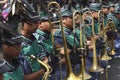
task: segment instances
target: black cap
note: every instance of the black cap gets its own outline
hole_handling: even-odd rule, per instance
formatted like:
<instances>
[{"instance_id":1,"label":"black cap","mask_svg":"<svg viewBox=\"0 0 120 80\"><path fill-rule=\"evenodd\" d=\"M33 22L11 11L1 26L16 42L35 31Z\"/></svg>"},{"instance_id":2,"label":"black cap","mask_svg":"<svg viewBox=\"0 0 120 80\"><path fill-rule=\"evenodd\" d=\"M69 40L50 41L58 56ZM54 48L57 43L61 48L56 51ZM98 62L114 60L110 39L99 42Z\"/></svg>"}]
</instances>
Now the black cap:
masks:
<instances>
[{"instance_id":1,"label":"black cap","mask_svg":"<svg viewBox=\"0 0 120 80\"><path fill-rule=\"evenodd\" d=\"M24 22L31 23L40 21L39 15L36 11L32 11L34 12L31 12L27 14L22 14L24 15L24 19L23 17L22 22Z\"/></svg>"},{"instance_id":2,"label":"black cap","mask_svg":"<svg viewBox=\"0 0 120 80\"><path fill-rule=\"evenodd\" d=\"M41 19L39 19L39 14L36 12L31 12L30 17L32 20L32 21L37 22Z\"/></svg>"},{"instance_id":3,"label":"black cap","mask_svg":"<svg viewBox=\"0 0 120 80\"><path fill-rule=\"evenodd\" d=\"M21 43L23 39L23 37L18 33L17 33L10 29L10 25L6 25L1 22L0 23L0 34L1 38L0 41L1 39L0 43L2 44L11 45L21 44Z\"/></svg>"}]
</instances>

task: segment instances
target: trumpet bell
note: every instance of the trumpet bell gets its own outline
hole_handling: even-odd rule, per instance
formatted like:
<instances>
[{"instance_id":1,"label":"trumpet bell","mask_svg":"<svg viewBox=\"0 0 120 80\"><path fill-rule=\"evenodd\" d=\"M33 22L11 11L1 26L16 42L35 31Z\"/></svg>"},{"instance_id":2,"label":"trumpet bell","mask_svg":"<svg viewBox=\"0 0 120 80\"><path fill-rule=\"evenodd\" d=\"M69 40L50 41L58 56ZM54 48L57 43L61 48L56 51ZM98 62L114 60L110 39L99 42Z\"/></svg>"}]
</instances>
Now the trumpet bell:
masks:
<instances>
[{"instance_id":1,"label":"trumpet bell","mask_svg":"<svg viewBox=\"0 0 120 80\"><path fill-rule=\"evenodd\" d=\"M84 77L85 80L87 79L91 79L91 75L88 74L88 73L84 73L78 76L78 77L82 79Z\"/></svg>"},{"instance_id":2,"label":"trumpet bell","mask_svg":"<svg viewBox=\"0 0 120 80\"><path fill-rule=\"evenodd\" d=\"M70 73L69 76L68 74L65 80L83 80L81 78L77 77L76 77L74 73Z\"/></svg>"},{"instance_id":3,"label":"trumpet bell","mask_svg":"<svg viewBox=\"0 0 120 80\"><path fill-rule=\"evenodd\" d=\"M106 60L104 61L108 60L107 61L112 59L107 53L107 51L105 47L103 50L103 54L100 59L101 60Z\"/></svg>"},{"instance_id":4,"label":"trumpet bell","mask_svg":"<svg viewBox=\"0 0 120 80\"><path fill-rule=\"evenodd\" d=\"M82 61L82 65L81 65L81 72L78 75L79 78L81 78L82 80L91 79L91 75L86 72L85 59L84 57L81 58L81 61ZM83 48L81 48L82 53L84 51L82 50ZM84 55L83 55L84 56Z\"/></svg>"},{"instance_id":5,"label":"trumpet bell","mask_svg":"<svg viewBox=\"0 0 120 80\"><path fill-rule=\"evenodd\" d=\"M111 50L110 55L115 55L116 54L114 50Z\"/></svg>"},{"instance_id":6,"label":"trumpet bell","mask_svg":"<svg viewBox=\"0 0 120 80\"><path fill-rule=\"evenodd\" d=\"M107 55L103 55L101 58L101 60L111 60L112 58L106 54Z\"/></svg>"},{"instance_id":7,"label":"trumpet bell","mask_svg":"<svg viewBox=\"0 0 120 80\"><path fill-rule=\"evenodd\" d=\"M104 69L102 67L98 66L93 66L88 70L91 72L102 72Z\"/></svg>"}]
</instances>

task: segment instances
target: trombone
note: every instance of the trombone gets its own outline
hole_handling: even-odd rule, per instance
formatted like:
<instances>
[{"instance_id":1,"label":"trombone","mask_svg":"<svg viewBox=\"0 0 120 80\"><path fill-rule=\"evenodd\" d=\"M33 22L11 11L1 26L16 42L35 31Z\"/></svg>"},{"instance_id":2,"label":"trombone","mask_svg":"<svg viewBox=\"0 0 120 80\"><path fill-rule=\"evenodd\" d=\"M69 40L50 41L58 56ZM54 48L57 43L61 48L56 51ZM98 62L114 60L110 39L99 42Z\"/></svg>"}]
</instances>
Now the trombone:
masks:
<instances>
[{"instance_id":1,"label":"trombone","mask_svg":"<svg viewBox=\"0 0 120 80\"><path fill-rule=\"evenodd\" d=\"M108 60L109 60L113 59L108 55L107 46L106 39L107 41L106 37L107 38L105 33L106 33L104 26L104 15L102 11L100 10L98 13L98 24L99 22L98 30L100 38L102 38L105 43L104 45L102 57L100 54L100 60L102 60L106 61L107 66L108 64ZM108 69L106 65L106 71L105 69L106 73L106 77L105 75L106 79L107 80L108 80ZM101 28L102 26L102 29ZM102 34L101 32L102 31Z\"/></svg>"},{"instance_id":2,"label":"trombone","mask_svg":"<svg viewBox=\"0 0 120 80\"><path fill-rule=\"evenodd\" d=\"M52 37L52 41L53 53L54 56L55 52L54 48L55 50L54 46L55 44L54 37L54 30L52 29L54 29L52 24L55 24L60 22L60 20L55 21L51 21L51 14L53 18L57 18L57 14L58 16L59 14L60 7L58 3L54 1L53 1L49 3L47 7L48 11L49 25L50 23ZM59 64L60 68L60 77L61 79L59 80L62 80L62 74L61 63ZM61 59L60 54L58 55L59 59ZM55 76L55 80L56 80L56 74Z\"/></svg>"},{"instance_id":3,"label":"trombone","mask_svg":"<svg viewBox=\"0 0 120 80\"><path fill-rule=\"evenodd\" d=\"M70 60L67 48L67 44L66 39L64 32L64 28L62 23L62 19L60 11L60 6L57 2L53 1L54 2L49 3L49 5L53 4L57 6L56 12L57 11L58 11L58 15L60 19L56 22L59 22L61 26L61 28L62 34L64 46L65 58L66 66L67 72L65 80L82 80L79 78L74 74L72 69Z\"/></svg>"},{"instance_id":4,"label":"trombone","mask_svg":"<svg viewBox=\"0 0 120 80\"><path fill-rule=\"evenodd\" d=\"M110 41L111 43L111 47L110 45L111 49L111 50L109 54L111 55L115 55L116 53L115 54L114 43L114 38L115 36L113 34L112 38L109 38L108 36L108 45ZM108 19L107 22L107 26L110 28L105 32L110 31L115 31L115 25L113 20L112 19Z\"/></svg>"},{"instance_id":5,"label":"trombone","mask_svg":"<svg viewBox=\"0 0 120 80\"><path fill-rule=\"evenodd\" d=\"M73 72L71 65L69 56L67 48L66 38L64 32L64 28L62 24L62 19L60 11L60 6L57 2L59 8L58 9L59 13L58 11L59 14L58 14L60 17L60 21L62 34L64 46L65 55L66 65L67 72L65 80L82 80L76 76L75 75Z\"/></svg>"},{"instance_id":6,"label":"trombone","mask_svg":"<svg viewBox=\"0 0 120 80\"><path fill-rule=\"evenodd\" d=\"M49 23L51 28L51 34L52 34L52 46L53 46L53 54L55 54L55 51L54 51L54 37L53 37L54 31L53 31L53 25L52 24L56 23L56 22L53 22L51 21L51 15L53 15L53 17L56 17L56 12L58 12L58 8L60 7L58 6L59 4L57 2L51 2L48 4L47 9L48 9L48 18L49 18ZM54 5L56 8L53 8ZM57 21L58 22L58 21Z\"/></svg>"},{"instance_id":7,"label":"trombone","mask_svg":"<svg viewBox=\"0 0 120 80\"><path fill-rule=\"evenodd\" d=\"M85 41L82 40L85 40L85 37L83 37L83 33L82 30L85 30L85 29L82 29L82 26L80 26L80 40L79 43L81 43L79 44L80 45L80 48L78 48L79 52L82 54L81 60L82 64L80 69L80 73L78 75L79 78L82 78L82 80L90 79L92 77L86 72L86 68L85 68L85 46L84 45L86 44L84 43ZM73 14L73 30L75 34L75 30L77 30L75 29L75 20L78 20L79 18L80 22L79 22L79 25L82 20L81 19L82 17L79 11L76 10ZM84 35L85 36L85 35ZM83 38L84 38L84 39Z\"/></svg>"},{"instance_id":8,"label":"trombone","mask_svg":"<svg viewBox=\"0 0 120 80\"><path fill-rule=\"evenodd\" d=\"M100 10L99 9L98 16L98 24L99 22L98 29L98 34L101 40L102 38L105 43L106 43L106 38L104 24L104 13ZM106 47L107 45L108 44L105 44L103 49L103 53L100 60L110 60L113 59L109 56L108 56ZM102 28L102 29L101 30L101 28Z\"/></svg>"},{"instance_id":9,"label":"trombone","mask_svg":"<svg viewBox=\"0 0 120 80\"><path fill-rule=\"evenodd\" d=\"M92 36L93 49L93 60L92 67L88 70L91 72L100 72L104 70L104 69L99 66L98 65L96 51L96 43L95 45L96 41L94 37L95 36L94 27L94 20L92 14L92 12L88 11L87 11L83 14L89 14L91 16L92 20L92 25L91 23L92 27L92 34L93 38Z\"/></svg>"},{"instance_id":10,"label":"trombone","mask_svg":"<svg viewBox=\"0 0 120 80\"><path fill-rule=\"evenodd\" d=\"M74 40L74 45L73 46L74 50L73 48L74 51L72 52L76 53L76 43L75 39L76 33L76 26L75 21L79 19L80 19L80 12L76 10L76 12L75 10L72 17L73 19L73 28Z\"/></svg>"}]
</instances>

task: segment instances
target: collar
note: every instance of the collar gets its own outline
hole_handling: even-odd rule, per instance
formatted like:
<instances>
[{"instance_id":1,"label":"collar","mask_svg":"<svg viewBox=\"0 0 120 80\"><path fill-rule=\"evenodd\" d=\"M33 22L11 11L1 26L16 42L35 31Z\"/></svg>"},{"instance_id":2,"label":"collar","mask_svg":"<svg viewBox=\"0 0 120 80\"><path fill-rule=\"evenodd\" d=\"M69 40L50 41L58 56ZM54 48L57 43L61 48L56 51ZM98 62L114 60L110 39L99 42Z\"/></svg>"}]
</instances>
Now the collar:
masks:
<instances>
[{"instance_id":1,"label":"collar","mask_svg":"<svg viewBox=\"0 0 120 80\"><path fill-rule=\"evenodd\" d=\"M69 29L71 28L64 27L64 29L65 33L69 34L72 33L73 30Z\"/></svg>"},{"instance_id":2,"label":"collar","mask_svg":"<svg viewBox=\"0 0 120 80\"><path fill-rule=\"evenodd\" d=\"M21 36L23 37L23 43L24 41L27 42L31 42L37 39L32 35L30 38L26 38L25 36Z\"/></svg>"},{"instance_id":3,"label":"collar","mask_svg":"<svg viewBox=\"0 0 120 80\"><path fill-rule=\"evenodd\" d=\"M39 29L37 29L36 32L37 33L44 37L48 37L50 35L46 33Z\"/></svg>"}]
</instances>

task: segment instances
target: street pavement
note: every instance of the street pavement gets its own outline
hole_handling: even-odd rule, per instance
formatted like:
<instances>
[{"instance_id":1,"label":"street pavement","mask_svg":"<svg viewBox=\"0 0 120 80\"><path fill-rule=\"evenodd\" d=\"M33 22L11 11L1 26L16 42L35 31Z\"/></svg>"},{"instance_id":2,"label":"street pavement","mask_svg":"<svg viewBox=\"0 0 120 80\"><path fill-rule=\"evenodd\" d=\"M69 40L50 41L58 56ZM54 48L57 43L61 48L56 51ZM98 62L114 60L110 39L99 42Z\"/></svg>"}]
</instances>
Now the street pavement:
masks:
<instances>
[{"instance_id":1,"label":"street pavement","mask_svg":"<svg viewBox=\"0 0 120 80\"><path fill-rule=\"evenodd\" d=\"M112 67L108 68L108 79L106 79L106 71L104 71L104 75L103 73L100 78L97 80L120 80L120 58L113 58L113 59L109 61L109 65Z\"/></svg>"}]
</instances>

